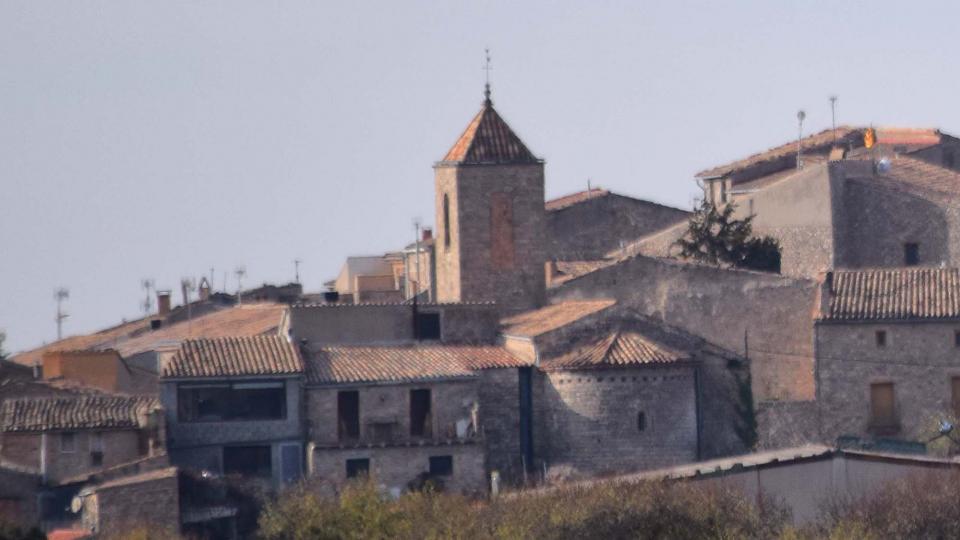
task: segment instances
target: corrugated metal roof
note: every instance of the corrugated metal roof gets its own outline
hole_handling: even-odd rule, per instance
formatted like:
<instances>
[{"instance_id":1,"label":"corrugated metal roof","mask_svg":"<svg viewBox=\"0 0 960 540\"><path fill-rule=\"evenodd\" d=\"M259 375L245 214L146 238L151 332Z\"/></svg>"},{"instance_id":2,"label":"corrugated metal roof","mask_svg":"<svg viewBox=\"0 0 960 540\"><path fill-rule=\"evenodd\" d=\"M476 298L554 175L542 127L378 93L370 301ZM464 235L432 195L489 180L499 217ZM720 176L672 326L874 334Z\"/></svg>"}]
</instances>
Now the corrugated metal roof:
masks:
<instances>
[{"instance_id":1,"label":"corrugated metal roof","mask_svg":"<svg viewBox=\"0 0 960 540\"><path fill-rule=\"evenodd\" d=\"M535 157L497 112L490 101L486 100L482 108L443 159L442 162L453 163L477 164L537 163L541 161Z\"/></svg>"},{"instance_id":2,"label":"corrugated metal roof","mask_svg":"<svg viewBox=\"0 0 960 540\"><path fill-rule=\"evenodd\" d=\"M900 320L960 318L960 271L956 268L900 268L894 269L848 270L833 272L828 305L821 320Z\"/></svg>"},{"instance_id":3,"label":"corrugated metal roof","mask_svg":"<svg viewBox=\"0 0 960 540\"><path fill-rule=\"evenodd\" d=\"M284 337L276 335L261 335L257 336L233 337L192 340L185 341L169 362L163 368L163 377L178 378L266 375L289 375L303 373L303 364L297 348Z\"/></svg>"},{"instance_id":4,"label":"corrugated metal roof","mask_svg":"<svg viewBox=\"0 0 960 540\"><path fill-rule=\"evenodd\" d=\"M33 397L7 400L0 404L0 430L7 432L23 432L99 428L126 428L133 429L141 427L145 415L152 410L161 407L156 398L144 397L105 395L79 395L81 396Z\"/></svg>"},{"instance_id":5,"label":"corrugated metal roof","mask_svg":"<svg viewBox=\"0 0 960 540\"><path fill-rule=\"evenodd\" d=\"M618 330L555 358L545 360L541 366L544 371L582 369L643 365L665 364L691 359L690 355L680 352L650 339L634 331L622 331Z\"/></svg>"},{"instance_id":6,"label":"corrugated metal roof","mask_svg":"<svg viewBox=\"0 0 960 540\"><path fill-rule=\"evenodd\" d=\"M421 345L403 346L353 346L325 347L313 354L306 362L308 383L318 384L364 382L394 382L465 377L475 376L477 370L485 369L524 366L530 364L517 358L502 347L487 346Z\"/></svg>"}]
</instances>

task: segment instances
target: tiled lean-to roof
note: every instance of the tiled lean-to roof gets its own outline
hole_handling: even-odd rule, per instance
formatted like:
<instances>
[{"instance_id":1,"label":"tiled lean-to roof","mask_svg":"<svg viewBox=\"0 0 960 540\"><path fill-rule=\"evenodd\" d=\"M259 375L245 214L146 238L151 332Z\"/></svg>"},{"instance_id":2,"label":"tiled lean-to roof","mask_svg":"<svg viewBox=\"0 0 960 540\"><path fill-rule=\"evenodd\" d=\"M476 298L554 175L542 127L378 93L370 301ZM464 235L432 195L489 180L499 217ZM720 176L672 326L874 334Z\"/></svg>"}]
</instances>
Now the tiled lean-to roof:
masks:
<instances>
[{"instance_id":1,"label":"tiled lean-to roof","mask_svg":"<svg viewBox=\"0 0 960 540\"><path fill-rule=\"evenodd\" d=\"M540 162L501 117L494 108L491 101L487 98L482 108L443 159L441 163L488 164L537 163Z\"/></svg>"},{"instance_id":2,"label":"tiled lean-to roof","mask_svg":"<svg viewBox=\"0 0 960 540\"><path fill-rule=\"evenodd\" d=\"M502 331L505 335L520 337L535 337L560 328L615 305L617 301L610 299L601 300L575 301L562 302L531 311L524 312L501 320Z\"/></svg>"},{"instance_id":3,"label":"tiled lean-to roof","mask_svg":"<svg viewBox=\"0 0 960 540\"><path fill-rule=\"evenodd\" d=\"M898 269L883 269L836 271L828 274L824 285L828 290L821 320L834 321L879 320L911 320L960 318L960 271L956 268L902 268Z\"/></svg>"},{"instance_id":4,"label":"tiled lean-to roof","mask_svg":"<svg viewBox=\"0 0 960 540\"><path fill-rule=\"evenodd\" d=\"M307 382L314 384L356 383L363 382L396 382L465 377L475 376L477 370L530 365L515 357L504 348L493 346L425 345L403 346L348 346L326 347L314 352L306 362Z\"/></svg>"},{"instance_id":5,"label":"tiled lean-to roof","mask_svg":"<svg viewBox=\"0 0 960 540\"><path fill-rule=\"evenodd\" d=\"M190 340L184 341L169 362L163 367L163 376L169 378L274 375L290 375L303 373L303 364L296 346L284 337L277 335L259 335L257 336L231 337Z\"/></svg>"},{"instance_id":6,"label":"tiled lean-to roof","mask_svg":"<svg viewBox=\"0 0 960 540\"><path fill-rule=\"evenodd\" d=\"M4 400L0 406L0 430L7 432L31 432L53 430L92 429L96 428L107 429L134 429L142 426L147 413L161 406L156 398L136 396L94 395L78 395L76 396L44 397L33 397Z\"/></svg>"},{"instance_id":7,"label":"tiled lean-to roof","mask_svg":"<svg viewBox=\"0 0 960 540\"><path fill-rule=\"evenodd\" d=\"M690 359L688 355L656 342L634 331L623 331L617 330L554 358L546 360L541 364L545 371L556 370L593 369L608 367L667 364Z\"/></svg>"}]
</instances>

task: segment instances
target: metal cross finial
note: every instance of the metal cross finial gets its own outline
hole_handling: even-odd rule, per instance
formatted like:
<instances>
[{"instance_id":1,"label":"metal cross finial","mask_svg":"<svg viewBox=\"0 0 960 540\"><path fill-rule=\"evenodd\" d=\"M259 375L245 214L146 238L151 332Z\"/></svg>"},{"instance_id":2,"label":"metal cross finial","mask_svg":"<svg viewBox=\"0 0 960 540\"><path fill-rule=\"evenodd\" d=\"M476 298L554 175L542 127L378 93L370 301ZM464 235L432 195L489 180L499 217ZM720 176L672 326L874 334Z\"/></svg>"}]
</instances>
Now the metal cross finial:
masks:
<instances>
[{"instance_id":1,"label":"metal cross finial","mask_svg":"<svg viewBox=\"0 0 960 540\"><path fill-rule=\"evenodd\" d=\"M486 73L486 79L484 95L485 95L485 101L489 103L491 94L490 85L490 71L493 69L491 65L491 59L490 52L489 48L485 48L485 55L486 61L483 68Z\"/></svg>"}]
</instances>

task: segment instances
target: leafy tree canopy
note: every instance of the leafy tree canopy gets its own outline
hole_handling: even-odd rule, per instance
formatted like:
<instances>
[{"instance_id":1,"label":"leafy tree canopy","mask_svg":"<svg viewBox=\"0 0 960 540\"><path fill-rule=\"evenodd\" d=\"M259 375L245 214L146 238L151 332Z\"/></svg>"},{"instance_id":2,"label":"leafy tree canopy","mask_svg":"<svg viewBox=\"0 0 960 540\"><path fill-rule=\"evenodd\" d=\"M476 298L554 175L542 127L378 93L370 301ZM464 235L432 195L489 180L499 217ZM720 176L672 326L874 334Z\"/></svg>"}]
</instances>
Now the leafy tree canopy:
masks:
<instances>
[{"instance_id":1,"label":"leafy tree canopy","mask_svg":"<svg viewBox=\"0 0 960 540\"><path fill-rule=\"evenodd\" d=\"M780 273L780 246L777 240L769 236L759 237L752 237L752 215L741 219L734 218L736 207L732 202L720 209L705 199L695 210L689 221L687 230L683 236L674 243L680 248L680 257L711 265L744 268L762 271Z\"/></svg>"}]
</instances>

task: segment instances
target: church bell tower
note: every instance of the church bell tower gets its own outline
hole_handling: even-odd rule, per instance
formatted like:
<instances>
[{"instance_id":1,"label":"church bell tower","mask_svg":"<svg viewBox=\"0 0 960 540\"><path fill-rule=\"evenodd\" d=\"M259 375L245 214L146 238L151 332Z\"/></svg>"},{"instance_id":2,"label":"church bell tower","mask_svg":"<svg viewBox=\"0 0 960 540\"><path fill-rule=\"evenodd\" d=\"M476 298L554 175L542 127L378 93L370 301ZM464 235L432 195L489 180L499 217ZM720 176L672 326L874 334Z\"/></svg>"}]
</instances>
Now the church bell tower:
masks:
<instances>
[{"instance_id":1,"label":"church bell tower","mask_svg":"<svg viewBox=\"0 0 960 540\"><path fill-rule=\"evenodd\" d=\"M534 156L493 107L488 83L482 108L443 159L435 164L437 301L444 302L495 301L504 311L516 311L542 306L545 298L545 260L544 162Z\"/></svg>"}]
</instances>

